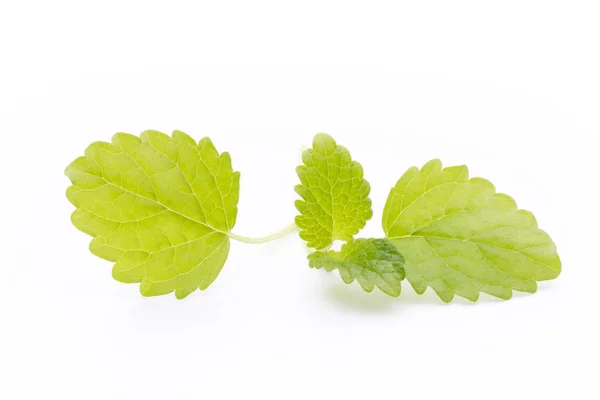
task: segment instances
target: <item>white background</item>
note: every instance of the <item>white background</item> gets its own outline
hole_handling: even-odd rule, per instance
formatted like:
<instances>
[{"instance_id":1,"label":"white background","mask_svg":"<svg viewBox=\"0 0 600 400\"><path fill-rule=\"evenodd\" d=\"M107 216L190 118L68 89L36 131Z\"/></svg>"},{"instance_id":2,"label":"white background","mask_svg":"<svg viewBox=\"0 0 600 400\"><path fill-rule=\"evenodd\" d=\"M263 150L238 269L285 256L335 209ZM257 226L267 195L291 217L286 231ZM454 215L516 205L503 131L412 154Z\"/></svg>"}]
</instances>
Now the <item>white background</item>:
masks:
<instances>
[{"instance_id":1,"label":"white background","mask_svg":"<svg viewBox=\"0 0 600 400\"><path fill-rule=\"evenodd\" d=\"M3 1L0 5L0 229L1 235L0 326L0 399L333 399L376 398L503 399L559 398L598 399L599 316L598 197L598 137L600 130L600 7L597 1L540 1L284 2L134 2L122 1ZM540 226L554 238L563 262L563 273L557 280L540 284L538 293L501 301L484 295L476 305L460 299L446 306L430 291L418 297L406 282L398 300L379 293L364 294L356 284L344 285L337 275L308 269L304 243L294 234L262 246L233 242L229 258L218 280L208 289L178 302L173 295L143 299L136 285L124 285L111 279L111 264L88 253L89 238L69 224L73 208L63 196L69 183L62 170L94 140L108 140L117 131L139 133L145 129L184 130L197 139L209 135L220 151L230 151L235 169L242 171L238 224L233 231L245 236L263 236L292 222L300 150L319 131L329 132L361 162L372 187L374 216L359 236L382 236L381 213L388 191L407 168L438 157L447 165L467 163L473 176L485 176L537 216Z\"/></svg>"}]
</instances>

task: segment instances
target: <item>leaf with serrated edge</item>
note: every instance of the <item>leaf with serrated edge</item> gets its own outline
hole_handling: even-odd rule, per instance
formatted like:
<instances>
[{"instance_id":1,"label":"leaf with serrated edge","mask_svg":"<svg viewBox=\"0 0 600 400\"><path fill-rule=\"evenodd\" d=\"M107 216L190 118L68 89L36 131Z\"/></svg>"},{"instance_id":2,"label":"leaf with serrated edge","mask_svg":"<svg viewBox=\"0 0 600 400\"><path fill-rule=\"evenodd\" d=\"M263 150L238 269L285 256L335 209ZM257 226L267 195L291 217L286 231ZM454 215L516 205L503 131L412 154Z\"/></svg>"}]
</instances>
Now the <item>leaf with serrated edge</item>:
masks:
<instances>
[{"instance_id":1,"label":"leaf with serrated edge","mask_svg":"<svg viewBox=\"0 0 600 400\"><path fill-rule=\"evenodd\" d=\"M115 262L112 273L116 280L128 283L141 282L140 291L144 296L163 295L174 291L177 298L184 298L197 289L204 290L216 279L228 255L230 243L229 234L236 221L239 192L239 172L233 171L229 154L225 152L220 155L208 137L197 143L182 131L174 131L171 137L157 131L145 131L139 137L123 133L114 134L111 143L95 142L86 149L85 155L74 160L64 171L73 184L67 190L67 198L77 208L72 215L72 222L80 230L94 237L90 244L90 252L104 259Z\"/></svg>"},{"instance_id":2,"label":"leaf with serrated edge","mask_svg":"<svg viewBox=\"0 0 600 400\"><path fill-rule=\"evenodd\" d=\"M369 197L370 185L363 177L363 169L359 163L352 160L349 151L342 146L337 145L332 137L323 133L319 133L314 138L312 148L304 151L302 155L303 165L297 167L296 171L301 183L294 188L302 199L295 202L296 207L300 213L294 221L301 230L300 237L307 242L307 246L317 249L324 249L331 245L334 240L349 240L361 229L372 216L371 201Z\"/></svg>"},{"instance_id":3,"label":"leaf with serrated edge","mask_svg":"<svg viewBox=\"0 0 600 400\"><path fill-rule=\"evenodd\" d=\"M422 294L429 285L443 301L450 302L455 294L473 301L478 300L481 291L503 299L511 298L513 290L534 293L537 288L536 281L555 279L561 271L561 263L554 244L548 235L537 226L536 220L530 212L518 209L513 199L507 195L498 193L490 182L481 178L469 178L466 166L455 166L442 169L440 160L432 160L419 169L413 166L400 178L390 193L383 212L383 228L388 238L405 258L405 267L407 278L417 293Z\"/></svg>"},{"instance_id":4,"label":"leaf with serrated edge","mask_svg":"<svg viewBox=\"0 0 600 400\"><path fill-rule=\"evenodd\" d=\"M317 251L308 256L310 268L323 268L329 272L337 269L344 282L348 284L356 280L366 292L371 292L376 285L382 292L395 297L399 296L401 291L401 281L405 278L404 263L404 258L387 239L356 239L343 244L341 251Z\"/></svg>"}]
</instances>

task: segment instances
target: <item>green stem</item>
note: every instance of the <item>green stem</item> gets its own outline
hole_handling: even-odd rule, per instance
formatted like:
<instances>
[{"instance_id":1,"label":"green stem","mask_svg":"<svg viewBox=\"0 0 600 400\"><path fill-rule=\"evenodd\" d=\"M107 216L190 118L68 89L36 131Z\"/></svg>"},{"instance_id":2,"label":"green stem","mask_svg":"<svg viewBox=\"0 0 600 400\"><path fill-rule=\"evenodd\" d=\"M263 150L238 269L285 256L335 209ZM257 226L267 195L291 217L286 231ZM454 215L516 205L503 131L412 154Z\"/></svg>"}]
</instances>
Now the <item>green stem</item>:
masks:
<instances>
[{"instance_id":1,"label":"green stem","mask_svg":"<svg viewBox=\"0 0 600 400\"><path fill-rule=\"evenodd\" d=\"M287 234L292 232L298 229L294 222L283 229L277 232L267 236L256 238L247 237L234 234L230 232L229 235L231 238L242 242L255 244L258 243L263 243L275 240L284 236Z\"/></svg>"}]
</instances>

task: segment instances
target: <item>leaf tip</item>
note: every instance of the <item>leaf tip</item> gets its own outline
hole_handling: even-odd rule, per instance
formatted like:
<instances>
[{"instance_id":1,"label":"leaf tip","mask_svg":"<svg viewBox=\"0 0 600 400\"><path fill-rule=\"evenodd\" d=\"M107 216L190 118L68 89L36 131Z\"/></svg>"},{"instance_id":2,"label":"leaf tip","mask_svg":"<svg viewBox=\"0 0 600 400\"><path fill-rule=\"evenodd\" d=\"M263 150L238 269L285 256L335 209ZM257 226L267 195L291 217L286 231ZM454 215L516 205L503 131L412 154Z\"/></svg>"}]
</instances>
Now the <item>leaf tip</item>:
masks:
<instances>
[{"instance_id":1,"label":"leaf tip","mask_svg":"<svg viewBox=\"0 0 600 400\"><path fill-rule=\"evenodd\" d=\"M433 171L441 170L442 168L442 163L440 159L432 159L423 165L421 169L421 172L426 173L430 173Z\"/></svg>"},{"instance_id":2,"label":"leaf tip","mask_svg":"<svg viewBox=\"0 0 600 400\"><path fill-rule=\"evenodd\" d=\"M318 152L324 154L330 154L337 146L336 141L329 135L325 133L321 132L315 135L313 139L313 149Z\"/></svg>"},{"instance_id":3,"label":"leaf tip","mask_svg":"<svg viewBox=\"0 0 600 400\"><path fill-rule=\"evenodd\" d=\"M192 291L182 289L179 289L175 290L175 295L176 299L181 300L182 300L189 296L192 292Z\"/></svg>"}]
</instances>

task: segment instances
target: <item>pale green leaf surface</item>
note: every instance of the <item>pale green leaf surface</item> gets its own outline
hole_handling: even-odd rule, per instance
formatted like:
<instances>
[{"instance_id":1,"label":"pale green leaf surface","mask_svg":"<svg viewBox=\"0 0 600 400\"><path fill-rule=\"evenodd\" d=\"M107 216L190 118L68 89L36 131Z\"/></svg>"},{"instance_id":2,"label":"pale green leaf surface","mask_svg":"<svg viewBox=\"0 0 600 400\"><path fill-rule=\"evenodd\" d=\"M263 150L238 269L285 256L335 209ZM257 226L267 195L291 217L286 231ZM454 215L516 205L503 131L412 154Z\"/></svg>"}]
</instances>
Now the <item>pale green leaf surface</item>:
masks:
<instances>
[{"instance_id":1,"label":"pale green leaf surface","mask_svg":"<svg viewBox=\"0 0 600 400\"><path fill-rule=\"evenodd\" d=\"M141 282L140 291L145 297L165 294L175 291L176 298L183 298L197 289L205 289L215 280L227 258L230 244L229 233L236 221L239 192L239 172L233 172L229 153L218 153L208 137L197 143L184 132L174 131L172 137L157 131L145 131L139 137L123 133L114 134L111 143L95 142L86 149L85 155L74 160L65 171L72 183L67 192L68 199L77 208L72 215L72 222L80 230L94 237L90 244L90 252L104 259L115 262L112 273L116 280L129 283Z\"/></svg>"},{"instance_id":2,"label":"pale green leaf surface","mask_svg":"<svg viewBox=\"0 0 600 400\"><path fill-rule=\"evenodd\" d=\"M300 237L306 241L308 246L317 249L323 249L331 245L334 240L350 240L366 223L372 216L371 201L369 197L370 185L363 177L363 170L360 164L352 159L348 150L342 146L337 145L334 139L327 134L319 133L314 138L312 148L304 151L302 157L303 164L296 169L301 184L294 188L303 200L297 200L295 204L300 214L296 217L295 221L300 230Z\"/></svg>"},{"instance_id":3,"label":"pale green leaf surface","mask_svg":"<svg viewBox=\"0 0 600 400\"><path fill-rule=\"evenodd\" d=\"M561 262L553 242L545 232L538 228L536 220L530 212L518 209L513 199L505 194L496 193L494 186L487 180L479 178L469 178L466 165L444 168L439 160L432 160L419 169L413 166L400 178L390 193L383 212L383 228L388 238L405 258L406 277L416 291L421 294L430 286L444 302L450 302L456 294L476 302L481 291L503 299L510 299L514 290L534 293L537 288L536 281L555 279L561 272Z\"/></svg>"},{"instance_id":4,"label":"pale green leaf surface","mask_svg":"<svg viewBox=\"0 0 600 400\"><path fill-rule=\"evenodd\" d=\"M405 278L404 263L404 258L387 239L355 239L344 244L339 252L331 250L314 252L308 256L310 268L323 268L329 272L337 269L344 282L348 284L356 280L366 292L371 292L375 286L388 295L396 297L401 293L401 281Z\"/></svg>"}]
</instances>

